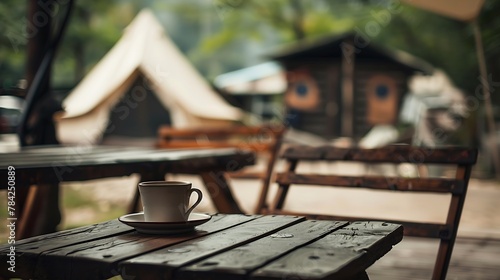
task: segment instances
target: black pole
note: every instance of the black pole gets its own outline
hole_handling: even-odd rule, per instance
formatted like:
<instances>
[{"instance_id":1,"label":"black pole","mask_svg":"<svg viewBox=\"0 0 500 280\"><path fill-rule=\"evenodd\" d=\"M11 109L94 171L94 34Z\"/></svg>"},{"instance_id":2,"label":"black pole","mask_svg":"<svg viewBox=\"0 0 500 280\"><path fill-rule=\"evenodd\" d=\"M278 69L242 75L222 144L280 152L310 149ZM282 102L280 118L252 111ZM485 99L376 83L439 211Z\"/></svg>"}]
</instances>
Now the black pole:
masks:
<instances>
[{"instance_id":1,"label":"black pole","mask_svg":"<svg viewBox=\"0 0 500 280\"><path fill-rule=\"evenodd\" d=\"M50 93L50 70L57 51L58 47L68 23L73 5L74 0L69 0L63 20L53 40L46 40L50 35L52 24L51 18L56 15L55 9L55 4L53 0L31 0L29 4L29 10L28 21L32 23L30 26L35 27L35 31L43 30L40 34L36 34L29 40L34 40L35 44L29 44L29 58L33 61L28 63L28 67L39 65L34 76L30 76L32 72L28 71L27 78L32 80L29 86L26 96L25 105L21 119L18 132L20 146L23 147L33 143L28 142L30 122L36 103L44 98L48 98ZM45 41L50 42L45 46L41 46L35 42L41 43ZM40 48L44 48L42 60L38 61L38 57L42 55ZM50 121L53 116L44 116ZM45 144L43 143L34 143L37 144Z\"/></svg>"}]
</instances>

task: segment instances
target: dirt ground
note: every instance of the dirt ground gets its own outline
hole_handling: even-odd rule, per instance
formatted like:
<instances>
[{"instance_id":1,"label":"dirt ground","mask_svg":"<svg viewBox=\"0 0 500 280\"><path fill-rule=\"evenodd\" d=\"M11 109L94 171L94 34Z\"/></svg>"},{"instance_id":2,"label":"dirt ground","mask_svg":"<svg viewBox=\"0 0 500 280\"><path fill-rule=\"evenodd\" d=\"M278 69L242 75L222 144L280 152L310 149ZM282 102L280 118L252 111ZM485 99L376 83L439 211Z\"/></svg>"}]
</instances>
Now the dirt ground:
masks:
<instances>
[{"instance_id":1,"label":"dirt ground","mask_svg":"<svg viewBox=\"0 0 500 280\"><path fill-rule=\"evenodd\" d=\"M430 195L426 194L410 195L403 193L395 193L391 195L382 195L374 191L340 189L336 190L321 188L304 188L294 187L290 193L285 204L285 209L298 211L306 208L309 212L324 213L346 214L351 216L371 214L375 217L385 217L389 219L405 217L409 219L424 219L430 221L443 221L446 216L446 204L450 197L443 195ZM62 208L63 220L59 228L63 229L69 226L90 224L105 219L117 218L124 213L126 206L134 194L139 179L135 176L116 178L74 183L63 183L60 191L64 192L69 189L74 190L77 195L90 197L92 206L67 209ZM500 202L500 181L475 179L471 179L459 230L459 235L464 236L500 238L500 217L498 209ZM233 192L241 207L246 213L252 213L259 193L259 183L251 180L233 179L231 183ZM194 211L208 213L215 213L216 211L211 202L208 193L198 176L187 176L177 175L175 179L189 180L205 194L205 198ZM344 167L343 170L358 172L359 166ZM269 194L268 201L273 197L277 187L273 185ZM6 141L4 136L1 142L0 148L16 141ZM324 166L305 167L316 171L328 168ZM297 137L306 142L313 142L317 140L301 137ZM0 230L0 236L4 235L5 231ZM3 192L0 196L4 202ZM277 170L283 167L278 164ZM0 217L5 214L0 211Z\"/></svg>"},{"instance_id":2,"label":"dirt ground","mask_svg":"<svg viewBox=\"0 0 500 280\"><path fill-rule=\"evenodd\" d=\"M449 196L443 195L413 194L397 193L389 195L382 195L377 192L364 190L352 190L342 189L336 190L321 188L297 188L291 190L285 205L286 209L298 211L304 209L318 213L328 213L345 214L353 216L370 214L374 217L383 217L389 219L394 219L404 217L411 220L422 219L437 222L445 220ZM458 235L485 238L500 238L500 215L498 215L498 205L500 201L500 185L499 181L471 179ZM96 215L95 211L107 211L106 205L127 204L134 193L138 179L137 175L123 178L102 180L80 183L78 189L89 194L97 203L104 204L96 210L78 211L64 211L63 216L63 225L77 222L92 223ZM244 211L248 213L252 213L259 192L258 183L252 180L232 179L231 184L235 196ZM172 178L190 181L206 195L201 204L196 208L195 212L216 213L206 190L198 176L177 175ZM273 184L268 200L274 196L276 188ZM71 187L70 183L65 187Z\"/></svg>"}]
</instances>

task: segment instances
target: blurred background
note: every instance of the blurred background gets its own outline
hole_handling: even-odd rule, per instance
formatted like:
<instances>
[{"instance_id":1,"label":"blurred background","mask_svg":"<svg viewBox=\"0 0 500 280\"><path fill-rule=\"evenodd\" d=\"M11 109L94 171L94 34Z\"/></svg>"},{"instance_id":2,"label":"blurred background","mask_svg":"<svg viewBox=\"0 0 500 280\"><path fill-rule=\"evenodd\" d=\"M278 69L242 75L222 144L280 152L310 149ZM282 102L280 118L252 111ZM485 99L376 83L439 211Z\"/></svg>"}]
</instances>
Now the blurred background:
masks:
<instances>
[{"instance_id":1,"label":"blurred background","mask_svg":"<svg viewBox=\"0 0 500 280\"><path fill-rule=\"evenodd\" d=\"M107 108L105 122L114 124L114 129L77 137L89 143L152 145L157 135L158 126L165 124L176 126L175 106L158 94L162 78L176 72L176 63L188 62L199 76L228 108L236 108L245 115L237 121L245 123L280 122L292 128L294 134L287 139L312 144L330 143L371 147L397 142L432 147L447 145L473 146L480 148L480 161L474 170L474 178L491 179L498 175L494 162L498 156L500 117L500 20L500 2L492 0L479 1L478 16L473 15L465 19L431 11L396 0L303 1L297 0L252 1L238 0L142 0L112 0L106 1L89 0L76 2L52 66L48 88L55 104L49 112L59 111L59 104L73 118L96 110L98 101L73 98L68 98L84 91L100 100L114 99ZM67 1L40 1L51 5L38 7L46 16L32 11L35 1L3 0L0 4L0 113L2 145L18 143L15 133L21 117L30 79L30 39L43 30L48 14L55 29L61 24ZM83 187L76 185L66 191L64 202L78 207L94 199L78 193ZM72 123L64 126L64 117L56 118L56 129L60 143L74 143L74 129L64 133L64 127L79 128ZM112 74L125 66L138 75L127 76L121 80L97 81L91 73ZM145 57L147 52L149 60L174 58L165 73L153 63L144 61L123 66L123 60ZM93 207L102 213L120 206L121 202L108 198ZM174 45L153 53L138 45L155 43ZM127 84L119 95L103 89L117 85L112 83ZM165 34L158 37L139 37L156 28ZM146 89L146 97L137 99L133 89L139 87ZM481 73L478 53L484 54L486 73ZM488 85L492 100L485 100L483 89ZM116 211L101 219L118 216ZM132 114L122 115L125 106ZM114 52L114 59L105 56ZM201 102L195 98L186 102ZM478 48L478 35L482 45ZM140 42L145 38L153 41Z\"/></svg>"},{"instance_id":2,"label":"blurred background","mask_svg":"<svg viewBox=\"0 0 500 280\"><path fill-rule=\"evenodd\" d=\"M480 146L491 140L484 138L487 129L482 99L466 99L480 91L481 83L474 33L474 26L471 22L445 16L398 1L382 0L320 1L276 1L268 2L236 0L142 1L117 0L106 1L76 1L65 35L61 42L52 67L50 90L60 103L117 42L123 34L124 30L143 9L149 8L170 39L196 69L228 102L266 119L287 120L286 113L296 114L293 105L286 108L283 96L287 88L282 81L269 81L252 89L248 82L278 74L296 73L304 70L287 62L295 57L279 50L288 45L298 50L302 47L294 43L313 41L311 48L314 53L314 40L339 36L337 45L342 43L342 36L349 33L361 44L382 47L389 56L388 60L393 60L396 52L403 51L431 67L418 67L415 61L399 59L407 72L404 77L397 77L405 83L396 102L403 102L402 96L408 93L412 75L420 73L431 74L437 69L465 96L466 111L455 114L461 118L459 128L446 138L447 143ZM26 19L31 1L4 0L0 5L1 24L0 30L0 95L24 97L26 93L26 74L28 62L28 39L42 29L35 25L44 21L43 16L31 23ZM498 1L485 1L481 8L478 23L481 31L487 65L487 74L490 83L494 117L498 121L500 97L495 91L500 82L500 21L496 15L500 8ZM3 132L12 132L22 100L2 100ZM60 24L65 8L55 0L53 25ZM352 133L359 138L373 126L370 125ZM433 91L432 86L417 86L421 90ZM333 131L322 136L331 137L351 135L336 135ZM391 122L401 124L405 120L398 117ZM397 104L395 109L398 114L404 104ZM443 77L434 88L442 87ZM246 89L234 83L245 83ZM156 134L153 127L148 134ZM246 69L252 65L261 68ZM294 78L287 76L288 84Z\"/></svg>"}]
</instances>

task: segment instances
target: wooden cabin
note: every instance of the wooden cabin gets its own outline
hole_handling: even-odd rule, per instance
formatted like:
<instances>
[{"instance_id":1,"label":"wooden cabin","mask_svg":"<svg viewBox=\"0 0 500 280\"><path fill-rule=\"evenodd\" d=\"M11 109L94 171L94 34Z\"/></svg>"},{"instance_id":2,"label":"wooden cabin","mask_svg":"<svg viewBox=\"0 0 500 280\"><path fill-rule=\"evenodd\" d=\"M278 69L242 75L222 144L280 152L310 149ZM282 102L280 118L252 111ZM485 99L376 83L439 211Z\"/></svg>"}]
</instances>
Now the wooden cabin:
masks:
<instances>
[{"instance_id":1,"label":"wooden cabin","mask_svg":"<svg viewBox=\"0 0 500 280\"><path fill-rule=\"evenodd\" d=\"M409 78L417 72L432 74L433 67L426 62L407 53L397 50L391 50L381 47L357 34L350 33L339 36L328 37L313 41L304 41L278 51L269 56L281 63L286 71L288 85L284 98L285 105L288 111L287 120L289 126L330 139L340 137L350 137L358 139L364 136L373 126L381 124L396 124L403 97L407 92L407 83Z\"/></svg>"}]
</instances>

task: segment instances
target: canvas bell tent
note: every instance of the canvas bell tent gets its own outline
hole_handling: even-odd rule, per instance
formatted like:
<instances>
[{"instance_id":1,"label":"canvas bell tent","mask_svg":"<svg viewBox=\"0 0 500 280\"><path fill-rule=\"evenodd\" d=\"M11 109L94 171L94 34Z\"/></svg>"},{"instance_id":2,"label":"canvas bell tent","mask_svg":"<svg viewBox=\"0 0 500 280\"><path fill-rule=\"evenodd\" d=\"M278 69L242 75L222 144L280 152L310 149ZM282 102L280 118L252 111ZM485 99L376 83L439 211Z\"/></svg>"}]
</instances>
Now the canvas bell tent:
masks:
<instances>
[{"instance_id":1,"label":"canvas bell tent","mask_svg":"<svg viewBox=\"0 0 500 280\"><path fill-rule=\"evenodd\" d=\"M105 134L115 131L119 127L129 127L129 131L134 131L134 126L127 124L136 123L135 128L143 126L138 118L150 117L160 124L169 124L176 127L201 126L217 126L242 121L245 112L232 106L216 93L165 34L161 25L150 10L142 10L126 29L122 37L116 44L96 65L63 101L64 112L56 118L56 123L58 138L61 143L95 143L100 141ZM154 113L154 105L163 108L163 113ZM112 122L120 119L120 124Z\"/></svg>"}]
</instances>

